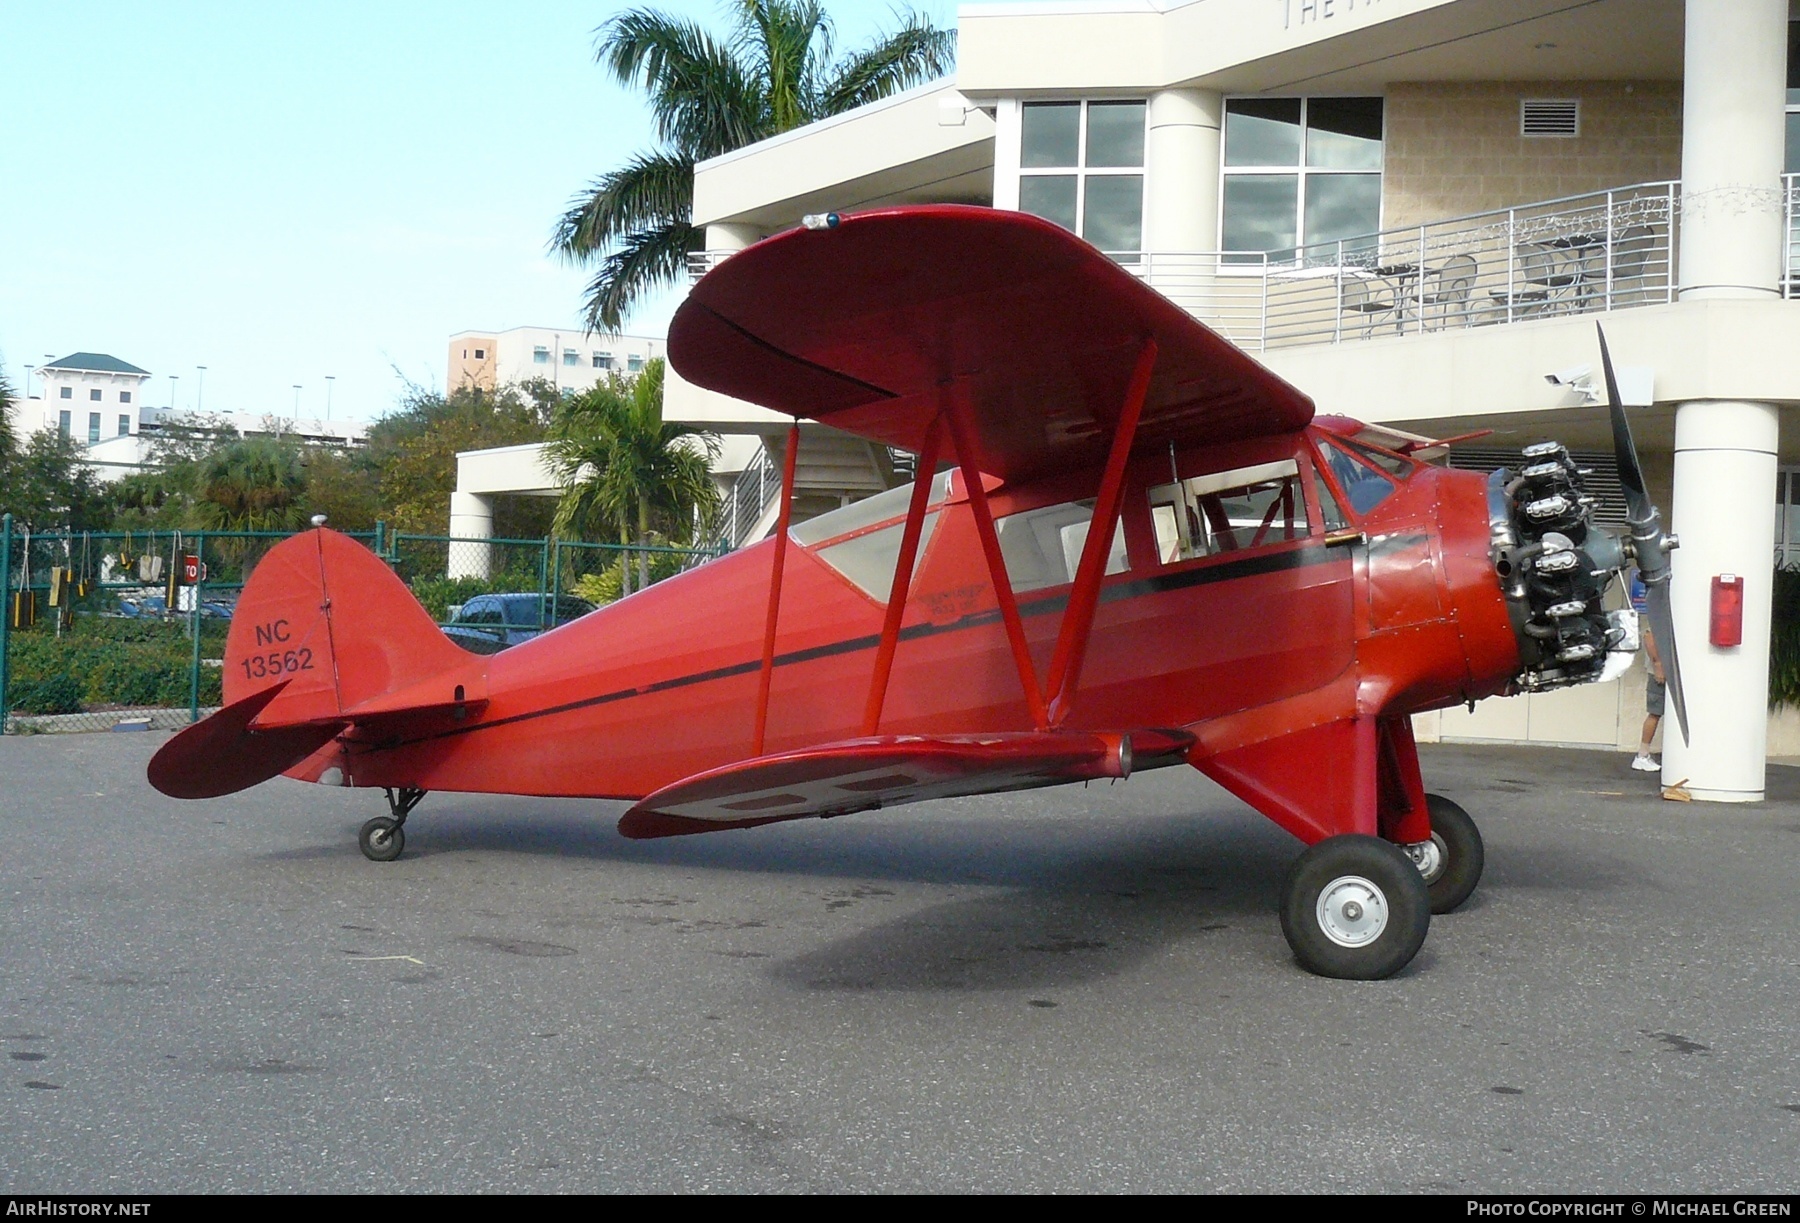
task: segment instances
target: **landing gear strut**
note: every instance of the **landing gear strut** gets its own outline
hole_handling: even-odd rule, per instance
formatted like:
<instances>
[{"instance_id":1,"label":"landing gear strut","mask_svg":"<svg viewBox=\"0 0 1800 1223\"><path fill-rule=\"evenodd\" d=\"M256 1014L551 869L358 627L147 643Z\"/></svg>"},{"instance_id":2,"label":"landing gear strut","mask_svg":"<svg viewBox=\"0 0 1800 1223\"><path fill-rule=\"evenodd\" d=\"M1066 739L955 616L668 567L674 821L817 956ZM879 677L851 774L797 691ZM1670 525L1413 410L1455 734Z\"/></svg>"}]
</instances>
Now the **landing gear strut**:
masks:
<instances>
[{"instance_id":1,"label":"landing gear strut","mask_svg":"<svg viewBox=\"0 0 1800 1223\"><path fill-rule=\"evenodd\" d=\"M405 841L403 827L409 813L425 795L426 791L415 787L405 786L399 788L383 787L392 814L391 817L377 817L369 820L360 828L359 845L363 854L372 861L382 862L393 861L401 855Z\"/></svg>"}]
</instances>

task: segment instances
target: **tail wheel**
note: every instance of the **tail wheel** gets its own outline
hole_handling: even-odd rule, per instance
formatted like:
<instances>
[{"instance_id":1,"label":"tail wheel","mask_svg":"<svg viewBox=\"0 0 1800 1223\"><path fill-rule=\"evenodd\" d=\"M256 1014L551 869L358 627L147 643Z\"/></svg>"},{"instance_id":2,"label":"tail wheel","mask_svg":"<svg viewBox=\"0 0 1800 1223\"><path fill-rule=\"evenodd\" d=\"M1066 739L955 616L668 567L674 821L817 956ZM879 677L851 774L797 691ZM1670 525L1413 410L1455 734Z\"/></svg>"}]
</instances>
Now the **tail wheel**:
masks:
<instances>
[{"instance_id":1,"label":"tail wheel","mask_svg":"<svg viewBox=\"0 0 1800 1223\"><path fill-rule=\"evenodd\" d=\"M1318 975L1343 979L1372 980L1388 977L1412 961L1430 929L1431 901L1425 880L1411 858L1398 847L1377 837L1343 834L1316 843L1297 859L1287 877L1281 914L1283 931L1300 965Z\"/></svg>"},{"instance_id":2,"label":"tail wheel","mask_svg":"<svg viewBox=\"0 0 1800 1223\"><path fill-rule=\"evenodd\" d=\"M397 820L387 817L375 817L363 824L359 833L359 845L363 854L372 861L384 862L396 860L403 851L405 839L403 829Z\"/></svg>"},{"instance_id":3,"label":"tail wheel","mask_svg":"<svg viewBox=\"0 0 1800 1223\"><path fill-rule=\"evenodd\" d=\"M1453 911L1466 901L1478 885L1484 869L1484 844L1474 821L1460 805L1440 795L1428 794L1427 799L1431 830L1431 840L1406 849L1427 885L1432 914L1444 914Z\"/></svg>"}]
</instances>

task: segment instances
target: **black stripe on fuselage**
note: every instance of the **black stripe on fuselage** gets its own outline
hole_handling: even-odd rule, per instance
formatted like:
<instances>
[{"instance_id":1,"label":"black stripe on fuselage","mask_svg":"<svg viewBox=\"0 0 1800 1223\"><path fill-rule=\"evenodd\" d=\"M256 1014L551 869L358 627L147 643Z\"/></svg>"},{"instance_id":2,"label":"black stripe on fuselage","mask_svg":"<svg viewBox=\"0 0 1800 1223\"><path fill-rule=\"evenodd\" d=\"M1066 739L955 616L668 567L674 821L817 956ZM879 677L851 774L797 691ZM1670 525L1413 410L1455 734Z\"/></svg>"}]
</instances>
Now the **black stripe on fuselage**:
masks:
<instances>
[{"instance_id":1,"label":"black stripe on fuselage","mask_svg":"<svg viewBox=\"0 0 1800 1223\"><path fill-rule=\"evenodd\" d=\"M1209 565L1202 565L1102 587L1101 602L1108 603L1160 594L1192 587L1348 559L1348 555L1317 542L1298 547ZM687 686L758 672L762 662L757 659L627 688L410 739L370 745L373 750L385 750L551 716ZM777 655L773 665L781 667L878 647L880 634L869 634ZM943 624L923 623L900 630L902 642L971 629L1001 621L998 608L974 613ZM1020 601L1021 618L1057 613L1067 606L1067 593Z\"/></svg>"}]
</instances>

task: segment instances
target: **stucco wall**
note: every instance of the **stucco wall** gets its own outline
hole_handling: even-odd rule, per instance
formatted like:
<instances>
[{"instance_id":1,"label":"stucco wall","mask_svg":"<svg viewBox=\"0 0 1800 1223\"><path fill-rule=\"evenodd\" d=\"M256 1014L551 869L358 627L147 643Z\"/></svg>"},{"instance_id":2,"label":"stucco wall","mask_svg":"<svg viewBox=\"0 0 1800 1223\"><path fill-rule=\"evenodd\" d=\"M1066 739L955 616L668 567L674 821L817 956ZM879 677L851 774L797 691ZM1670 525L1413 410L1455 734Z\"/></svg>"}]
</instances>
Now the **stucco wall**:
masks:
<instances>
[{"instance_id":1,"label":"stucco wall","mask_svg":"<svg viewBox=\"0 0 1800 1223\"><path fill-rule=\"evenodd\" d=\"M1634 183L1680 177L1681 91L1680 82L1500 82L1470 83L1394 83L1387 88L1383 226L1392 228ZM1578 98L1581 104L1579 137L1523 139L1519 134L1519 103L1522 98Z\"/></svg>"}]
</instances>

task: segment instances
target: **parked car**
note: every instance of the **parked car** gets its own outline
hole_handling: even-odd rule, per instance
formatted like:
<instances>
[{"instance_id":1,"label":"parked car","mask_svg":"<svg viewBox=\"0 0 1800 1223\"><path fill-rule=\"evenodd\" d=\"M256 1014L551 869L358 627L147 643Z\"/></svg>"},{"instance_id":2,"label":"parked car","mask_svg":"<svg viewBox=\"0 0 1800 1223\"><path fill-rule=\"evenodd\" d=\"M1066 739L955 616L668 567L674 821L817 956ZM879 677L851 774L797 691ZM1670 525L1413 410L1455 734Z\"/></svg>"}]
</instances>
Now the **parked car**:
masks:
<instances>
[{"instance_id":1,"label":"parked car","mask_svg":"<svg viewBox=\"0 0 1800 1223\"><path fill-rule=\"evenodd\" d=\"M552 626L550 596L533 593L482 594L453 609L451 619L443 630L453 641L474 653L491 654L539 635ZM595 606L574 596L561 596L556 599L554 623L561 624L592 612Z\"/></svg>"},{"instance_id":2,"label":"parked car","mask_svg":"<svg viewBox=\"0 0 1800 1223\"><path fill-rule=\"evenodd\" d=\"M170 619L186 617L189 613L184 611L170 611L164 595L157 594L146 596L120 596L116 610L102 614L109 617L145 619ZM200 610L201 618L231 620L235 604L225 600L206 599L201 602Z\"/></svg>"}]
</instances>

